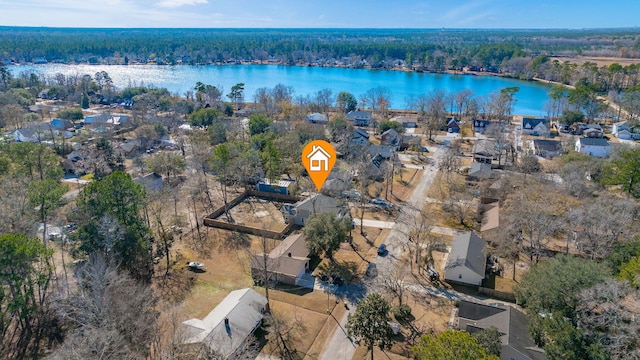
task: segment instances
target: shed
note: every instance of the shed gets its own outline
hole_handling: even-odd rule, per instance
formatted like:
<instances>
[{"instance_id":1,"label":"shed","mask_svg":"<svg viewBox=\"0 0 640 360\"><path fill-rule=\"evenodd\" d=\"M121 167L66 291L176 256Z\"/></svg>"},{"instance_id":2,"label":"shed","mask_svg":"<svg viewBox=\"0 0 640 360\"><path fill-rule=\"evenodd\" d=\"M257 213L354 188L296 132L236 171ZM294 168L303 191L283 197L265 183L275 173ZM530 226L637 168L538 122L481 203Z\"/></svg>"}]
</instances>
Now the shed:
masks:
<instances>
[{"instance_id":1,"label":"shed","mask_svg":"<svg viewBox=\"0 0 640 360\"><path fill-rule=\"evenodd\" d=\"M295 181L291 180L280 179L272 181L268 178L264 178L257 182L257 190L259 191L273 193L283 194L290 195L289 188Z\"/></svg>"}]
</instances>

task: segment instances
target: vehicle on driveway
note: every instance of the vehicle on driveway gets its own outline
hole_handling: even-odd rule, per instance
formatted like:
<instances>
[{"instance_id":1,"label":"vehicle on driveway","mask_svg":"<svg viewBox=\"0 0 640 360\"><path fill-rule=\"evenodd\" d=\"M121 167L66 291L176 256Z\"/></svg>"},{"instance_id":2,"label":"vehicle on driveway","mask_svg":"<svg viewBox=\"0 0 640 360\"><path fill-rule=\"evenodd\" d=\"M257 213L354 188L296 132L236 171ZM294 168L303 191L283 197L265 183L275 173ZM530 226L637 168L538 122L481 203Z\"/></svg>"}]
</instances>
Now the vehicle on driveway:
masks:
<instances>
[{"instance_id":1,"label":"vehicle on driveway","mask_svg":"<svg viewBox=\"0 0 640 360\"><path fill-rule=\"evenodd\" d=\"M369 263L367 268L365 272L365 276L368 277L374 277L378 275L378 272L376 263L370 262L372 263Z\"/></svg>"},{"instance_id":2,"label":"vehicle on driveway","mask_svg":"<svg viewBox=\"0 0 640 360\"><path fill-rule=\"evenodd\" d=\"M187 262L187 264L186 265L189 270L197 272L205 272L206 270L206 266L201 262Z\"/></svg>"}]
</instances>

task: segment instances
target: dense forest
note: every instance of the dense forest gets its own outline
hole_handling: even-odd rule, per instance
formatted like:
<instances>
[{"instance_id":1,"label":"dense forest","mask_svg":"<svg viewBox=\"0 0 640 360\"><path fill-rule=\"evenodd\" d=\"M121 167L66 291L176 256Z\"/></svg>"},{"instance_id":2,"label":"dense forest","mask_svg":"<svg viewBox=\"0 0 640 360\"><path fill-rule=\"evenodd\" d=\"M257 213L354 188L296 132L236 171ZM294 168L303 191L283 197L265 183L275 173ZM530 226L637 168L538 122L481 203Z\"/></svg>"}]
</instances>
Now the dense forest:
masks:
<instances>
[{"instance_id":1,"label":"dense forest","mask_svg":"<svg viewBox=\"0 0 640 360\"><path fill-rule=\"evenodd\" d=\"M324 60L354 57L365 60L373 67L385 67L386 61L398 59L427 66L478 66L483 67L498 66L504 61L515 57L543 55L582 55L638 57L639 33L634 29L596 30L510 30L414 29L79 29L0 27L0 59L31 62L40 59L64 62L127 63L134 60L144 61L151 60L172 64L182 61L191 64L202 64L240 60L265 60L272 58L288 64L320 62Z\"/></svg>"}]
</instances>

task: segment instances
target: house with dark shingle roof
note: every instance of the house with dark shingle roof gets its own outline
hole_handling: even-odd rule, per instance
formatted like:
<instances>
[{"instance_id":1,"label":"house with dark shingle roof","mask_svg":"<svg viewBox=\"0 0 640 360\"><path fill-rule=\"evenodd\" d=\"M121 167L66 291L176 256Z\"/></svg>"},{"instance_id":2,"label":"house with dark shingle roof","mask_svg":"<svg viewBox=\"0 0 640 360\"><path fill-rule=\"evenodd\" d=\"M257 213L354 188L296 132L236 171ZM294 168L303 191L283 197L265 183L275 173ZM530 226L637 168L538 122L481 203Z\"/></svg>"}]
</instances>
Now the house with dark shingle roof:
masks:
<instances>
[{"instance_id":1,"label":"house with dark shingle roof","mask_svg":"<svg viewBox=\"0 0 640 360\"><path fill-rule=\"evenodd\" d=\"M354 123L355 126L369 126L372 120L372 116L371 112L363 111L350 111L350 112L346 114L346 118Z\"/></svg>"},{"instance_id":2,"label":"house with dark shingle roof","mask_svg":"<svg viewBox=\"0 0 640 360\"><path fill-rule=\"evenodd\" d=\"M530 118L524 117L522 121L522 130L523 134L530 135L535 135L544 136L549 134L550 124L549 120L542 118Z\"/></svg>"},{"instance_id":3,"label":"house with dark shingle roof","mask_svg":"<svg viewBox=\"0 0 640 360\"><path fill-rule=\"evenodd\" d=\"M535 154L544 158L551 158L562 155L563 151L562 150L562 144L558 141L553 140L537 139L532 140L533 149Z\"/></svg>"},{"instance_id":4,"label":"house with dark shingle roof","mask_svg":"<svg viewBox=\"0 0 640 360\"><path fill-rule=\"evenodd\" d=\"M459 305L458 314L458 329L465 331L471 334L494 326L500 333L501 346L500 357L501 360L543 360L547 359L545 352L541 348L537 347L529 335L528 326L528 320L525 314L512 307L501 303L487 304L483 304L462 300Z\"/></svg>"},{"instance_id":5,"label":"house with dark shingle roof","mask_svg":"<svg viewBox=\"0 0 640 360\"><path fill-rule=\"evenodd\" d=\"M485 277L486 261L486 242L475 234L469 231L455 236L453 240L451 249L445 269L445 281L468 285L479 286Z\"/></svg>"}]
</instances>

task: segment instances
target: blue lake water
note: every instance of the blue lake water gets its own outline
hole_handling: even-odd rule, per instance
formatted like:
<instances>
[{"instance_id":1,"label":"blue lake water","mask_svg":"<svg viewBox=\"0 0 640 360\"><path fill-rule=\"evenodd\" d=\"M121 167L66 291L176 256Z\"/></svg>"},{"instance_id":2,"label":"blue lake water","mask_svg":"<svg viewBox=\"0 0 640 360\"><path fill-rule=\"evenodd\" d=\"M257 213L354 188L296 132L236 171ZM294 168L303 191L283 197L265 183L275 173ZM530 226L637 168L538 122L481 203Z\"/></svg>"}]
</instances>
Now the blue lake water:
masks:
<instances>
[{"instance_id":1,"label":"blue lake water","mask_svg":"<svg viewBox=\"0 0 640 360\"><path fill-rule=\"evenodd\" d=\"M9 66L11 72L17 74L26 71L52 76L59 72L66 75L79 74L88 74L93 76L97 71L106 71L114 81L114 85L118 88L143 84L166 88L173 93L181 95L193 88L197 81L221 87L227 94L235 83L245 83L245 101L252 101L254 93L258 88L267 87L271 88L280 83L294 88L294 96L313 94L319 90L327 88L332 90L334 95L342 91L350 92L358 98L368 90L380 86L390 89L391 95L391 107L395 109L407 108L407 99L428 93L435 89L442 89L448 92L456 92L465 89L471 89L477 97L508 87L517 86L521 88L516 95L516 101L513 107L513 114L544 115L544 104L548 99L549 85L545 84L491 76L453 75L394 71L336 68L269 65L240 65L218 66L214 65L202 66L112 65L108 66L45 64L35 65Z\"/></svg>"}]
</instances>

